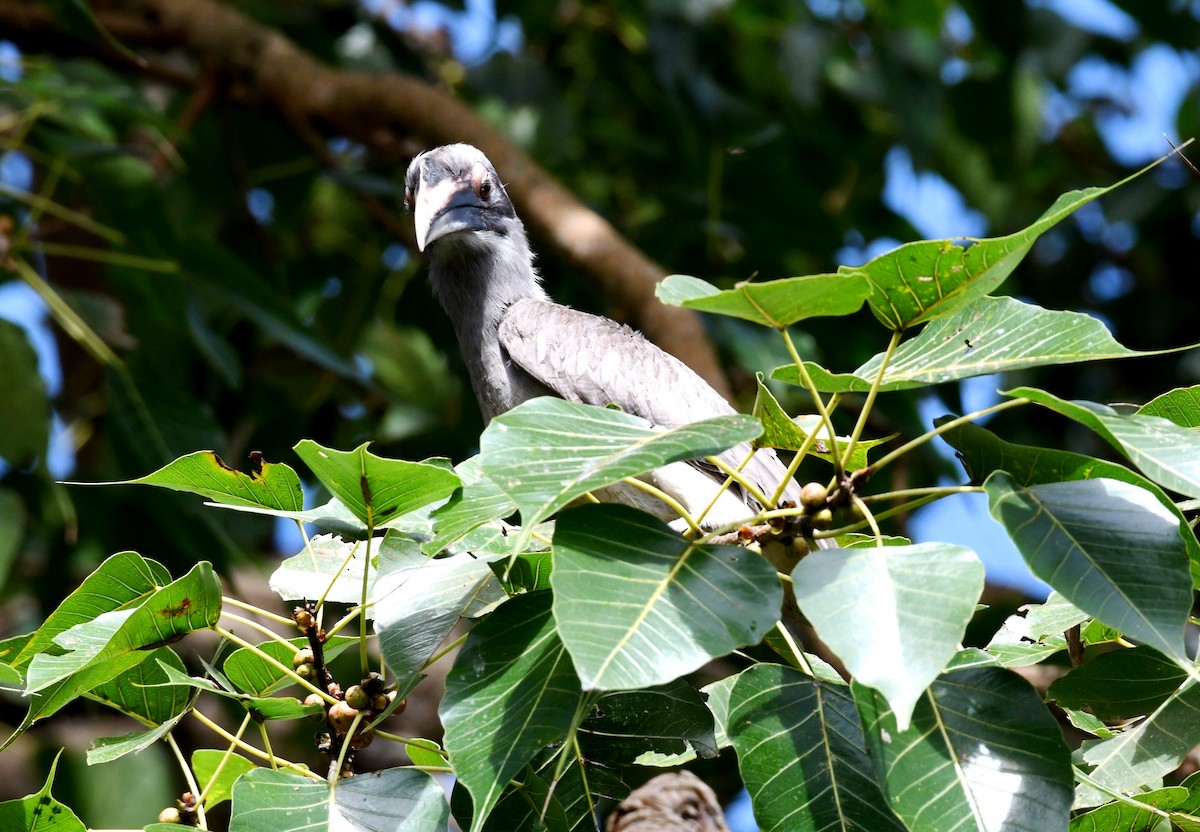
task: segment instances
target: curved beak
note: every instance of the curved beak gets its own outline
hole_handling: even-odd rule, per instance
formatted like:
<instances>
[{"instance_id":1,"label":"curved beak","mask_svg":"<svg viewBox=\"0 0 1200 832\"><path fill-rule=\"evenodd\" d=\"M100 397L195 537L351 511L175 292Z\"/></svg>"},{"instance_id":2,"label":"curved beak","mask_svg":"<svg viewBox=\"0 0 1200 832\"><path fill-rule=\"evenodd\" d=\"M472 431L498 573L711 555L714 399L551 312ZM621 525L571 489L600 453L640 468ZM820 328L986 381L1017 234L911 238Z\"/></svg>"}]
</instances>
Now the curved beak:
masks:
<instances>
[{"instance_id":1,"label":"curved beak","mask_svg":"<svg viewBox=\"0 0 1200 832\"><path fill-rule=\"evenodd\" d=\"M482 212L485 205L476 197L470 178L457 179L451 176L444 176L432 182L423 179L416 196L414 208L416 237L418 249L423 252L429 244L442 237L460 231L484 230L486 226Z\"/></svg>"}]
</instances>

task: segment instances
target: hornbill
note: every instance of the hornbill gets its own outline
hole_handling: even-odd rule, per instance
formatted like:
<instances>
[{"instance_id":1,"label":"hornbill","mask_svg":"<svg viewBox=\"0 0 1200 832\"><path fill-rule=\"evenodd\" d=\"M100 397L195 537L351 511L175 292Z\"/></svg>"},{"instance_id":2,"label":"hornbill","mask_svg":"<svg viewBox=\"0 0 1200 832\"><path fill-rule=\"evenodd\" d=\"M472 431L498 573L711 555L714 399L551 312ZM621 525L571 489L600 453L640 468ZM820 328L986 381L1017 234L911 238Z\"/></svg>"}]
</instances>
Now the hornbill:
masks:
<instances>
[{"instance_id":1,"label":"hornbill","mask_svg":"<svg viewBox=\"0 0 1200 832\"><path fill-rule=\"evenodd\" d=\"M417 246L428 255L430 281L455 330L485 422L533 397L548 395L599 406L612 405L668 430L695 421L735 412L726 400L692 370L627 326L553 302L542 289L524 227L492 164L477 147L455 143L424 152L413 159L407 171L405 203L414 212ZM708 505L725 476L713 464L701 460L669 464L641 478L675 498L694 518ZM714 528L746 520L761 507L746 490L734 484L703 517L703 527ZM787 473L773 449L761 449L741 471L764 495L772 495ZM595 495L601 500L631 504L669 521L679 518L665 503L630 485L616 484ZM737 467L751 450L743 443L718 455L730 467ZM800 488L790 480L782 498L796 505Z\"/></svg>"}]
</instances>

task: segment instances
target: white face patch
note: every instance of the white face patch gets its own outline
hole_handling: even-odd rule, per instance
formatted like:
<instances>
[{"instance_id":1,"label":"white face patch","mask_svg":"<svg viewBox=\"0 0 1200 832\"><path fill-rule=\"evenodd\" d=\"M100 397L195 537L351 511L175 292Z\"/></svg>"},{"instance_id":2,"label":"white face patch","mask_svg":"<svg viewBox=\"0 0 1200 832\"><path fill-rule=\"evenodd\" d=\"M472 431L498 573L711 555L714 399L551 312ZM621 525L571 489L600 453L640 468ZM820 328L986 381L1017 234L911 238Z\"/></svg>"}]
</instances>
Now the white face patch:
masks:
<instances>
[{"instance_id":1,"label":"white face patch","mask_svg":"<svg viewBox=\"0 0 1200 832\"><path fill-rule=\"evenodd\" d=\"M419 251L424 251L430 227L436 214L448 204L454 194L464 186L460 181L448 177L440 180L432 186L421 183L417 192L414 210L416 239Z\"/></svg>"}]
</instances>

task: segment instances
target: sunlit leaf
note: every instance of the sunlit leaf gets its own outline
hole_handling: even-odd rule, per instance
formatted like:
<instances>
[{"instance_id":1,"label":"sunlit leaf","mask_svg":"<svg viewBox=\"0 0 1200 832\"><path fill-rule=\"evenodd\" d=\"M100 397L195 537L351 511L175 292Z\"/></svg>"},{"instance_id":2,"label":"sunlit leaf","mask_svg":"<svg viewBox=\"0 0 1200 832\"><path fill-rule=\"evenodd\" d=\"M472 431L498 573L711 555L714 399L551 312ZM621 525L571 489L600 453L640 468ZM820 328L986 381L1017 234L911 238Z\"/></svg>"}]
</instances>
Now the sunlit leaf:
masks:
<instances>
[{"instance_id":1,"label":"sunlit leaf","mask_svg":"<svg viewBox=\"0 0 1200 832\"><path fill-rule=\"evenodd\" d=\"M1073 801L1070 756L1059 727L1029 683L1011 671L993 666L954 670L938 678L919 702L909 728L902 732L881 694L860 685L854 687L870 757L879 775L887 803L913 831L938 832L966 829L1011 831L1063 829Z\"/></svg>"},{"instance_id":2,"label":"sunlit leaf","mask_svg":"<svg viewBox=\"0 0 1200 832\"><path fill-rule=\"evenodd\" d=\"M741 546L702 545L686 539L658 519L625 505L586 505L561 514L554 537L554 611L559 631L585 689L604 690L641 688L668 682L738 648L758 642L779 617L781 594L774 568L759 555Z\"/></svg>"},{"instance_id":3,"label":"sunlit leaf","mask_svg":"<svg viewBox=\"0 0 1200 832\"><path fill-rule=\"evenodd\" d=\"M374 628L379 640L379 647L402 694L419 679L420 672L461 617L473 613L476 607L486 607L500 602L506 597L487 561L464 553L437 559L422 554L416 542L390 532L380 550L379 572L371 591L374 601Z\"/></svg>"},{"instance_id":4,"label":"sunlit leaf","mask_svg":"<svg viewBox=\"0 0 1200 832\"><path fill-rule=\"evenodd\" d=\"M1083 313L1047 310L1009 297L980 297L950 316L933 321L917 335L901 343L889 361L879 390L899 390L1033 367L1155 355L1170 351L1136 351L1119 345L1099 319ZM879 373L884 354L879 353L851 373L835 374L807 361L806 366L816 388L823 392L866 392ZM794 384L801 383L795 365L785 365L772 372L772 377Z\"/></svg>"},{"instance_id":5,"label":"sunlit leaf","mask_svg":"<svg viewBox=\"0 0 1200 832\"><path fill-rule=\"evenodd\" d=\"M1028 398L1090 428L1120 451L1140 468L1142 472L1165 488L1193 497L1200 497L1200 433L1155 416L1140 414L1121 414L1107 406L1091 402L1063 400L1044 391L1031 388L1018 388L1005 391L1006 395Z\"/></svg>"},{"instance_id":6,"label":"sunlit leaf","mask_svg":"<svg viewBox=\"0 0 1200 832\"><path fill-rule=\"evenodd\" d=\"M1029 251L1038 237L1082 206L1130 181L1159 163L1161 159L1110 187L1094 187L1062 194L1038 220L1021 231L1002 237L986 239L967 238L921 241L906 244L873 259L862 267L841 269L842 274L863 274L873 287L868 303L878 319L892 330L900 330L950 314L972 300L990 293L1002 284Z\"/></svg>"},{"instance_id":7,"label":"sunlit leaf","mask_svg":"<svg viewBox=\"0 0 1200 832\"><path fill-rule=\"evenodd\" d=\"M1177 425L1187 428L1200 428L1200 385L1172 390L1157 397L1137 410L1140 415L1154 416L1166 419Z\"/></svg>"},{"instance_id":8,"label":"sunlit leaf","mask_svg":"<svg viewBox=\"0 0 1200 832\"><path fill-rule=\"evenodd\" d=\"M658 284L656 294L663 303L740 318L769 327L781 328L808 318L850 315L861 307L872 289L862 274L815 275L760 282L744 282L731 289L721 290L698 278L680 275L669 276Z\"/></svg>"},{"instance_id":9,"label":"sunlit leaf","mask_svg":"<svg viewBox=\"0 0 1200 832\"><path fill-rule=\"evenodd\" d=\"M54 759L45 783L39 791L26 797L0 802L0 829L15 832L86 832L87 828L74 813L70 807L60 802L52 796L51 790L61 752Z\"/></svg>"},{"instance_id":10,"label":"sunlit leaf","mask_svg":"<svg viewBox=\"0 0 1200 832\"><path fill-rule=\"evenodd\" d=\"M14 657L4 660L19 669L27 666L34 656L52 647L57 636L74 626L91 621L105 612L136 607L172 580L169 573L160 563L142 557L135 552L125 551L113 555L100 564L55 610L23 645Z\"/></svg>"},{"instance_id":11,"label":"sunlit leaf","mask_svg":"<svg viewBox=\"0 0 1200 832\"><path fill-rule=\"evenodd\" d=\"M429 775L421 771L395 768L361 774L335 783L276 770L257 768L242 775L233 786L230 832L375 832L402 829L406 832L446 832L449 810L440 785Z\"/></svg>"},{"instance_id":12,"label":"sunlit leaf","mask_svg":"<svg viewBox=\"0 0 1200 832\"><path fill-rule=\"evenodd\" d=\"M209 809L231 798L233 785L241 775L258 767L252 762L236 753L229 753L225 750L205 749L197 749L192 754L191 761L192 767L205 798L205 808Z\"/></svg>"},{"instance_id":13,"label":"sunlit leaf","mask_svg":"<svg viewBox=\"0 0 1200 832\"><path fill-rule=\"evenodd\" d=\"M362 600L365 569L368 583L375 578L375 568L367 562L368 546L363 541L345 541L332 535L318 535L310 539L305 549L283 561L272 574L269 580L269 587L285 601L324 598L326 602L357 604ZM373 559L382 538L376 538L372 543L371 554Z\"/></svg>"},{"instance_id":14,"label":"sunlit leaf","mask_svg":"<svg viewBox=\"0 0 1200 832\"><path fill-rule=\"evenodd\" d=\"M462 484L457 475L443 460L412 462L382 458L369 452L367 442L351 451L340 451L324 447L310 440L302 440L293 449L322 483L361 521L371 527L378 528L390 520L427 505L447 498Z\"/></svg>"},{"instance_id":15,"label":"sunlit leaf","mask_svg":"<svg viewBox=\"0 0 1200 832\"><path fill-rule=\"evenodd\" d=\"M813 551L791 572L797 603L824 643L839 657L856 681L882 692L895 714L901 730L907 730L911 713L919 697L955 655L984 585L984 568L975 553L963 547L939 542L905 546L873 547Z\"/></svg>"},{"instance_id":16,"label":"sunlit leaf","mask_svg":"<svg viewBox=\"0 0 1200 832\"><path fill-rule=\"evenodd\" d=\"M1004 441L989 431L974 424L964 424L943 433L942 438L959 452L959 457L973 483L982 483L993 471L1004 470L1020 485L1025 486L1064 481L1104 478L1123 481L1147 490L1171 513L1179 520L1179 533L1188 553L1193 586L1200 587L1200 542L1175 503L1158 485L1132 470L1115 463L1063 450L1014 444ZM951 418L947 416L934 421L939 426Z\"/></svg>"},{"instance_id":17,"label":"sunlit leaf","mask_svg":"<svg viewBox=\"0 0 1200 832\"><path fill-rule=\"evenodd\" d=\"M1186 552L1178 531L1178 520L1149 491L1121 481L1108 479L1079 480L1021 487L1004 471L997 471L985 483L992 515L1003 524L1033 573L1083 611L1133 638L1154 646L1184 666L1189 663L1182 639L1191 604L1191 586Z\"/></svg>"},{"instance_id":18,"label":"sunlit leaf","mask_svg":"<svg viewBox=\"0 0 1200 832\"><path fill-rule=\"evenodd\" d=\"M213 451L197 451L179 458L149 475L132 480L103 483L71 483L75 485L148 485L182 492L198 494L219 503L284 511L303 511L303 495L299 478L293 469L283 463L269 463L253 456L250 474L244 473L230 467Z\"/></svg>"},{"instance_id":19,"label":"sunlit leaf","mask_svg":"<svg viewBox=\"0 0 1200 832\"><path fill-rule=\"evenodd\" d=\"M586 493L671 463L715 454L758 436L762 427L754 418L740 414L717 417L670 430L655 430L644 420L624 412L546 397L530 400L493 419L481 437L480 470L518 505L526 530Z\"/></svg>"},{"instance_id":20,"label":"sunlit leaf","mask_svg":"<svg viewBox=\"0 0 1200 832\"><path fill-rule=\"evenodd\" d=\"M830 451L828 433L818 415L807 414L792 418L787 415L762 379L761 374L758 378L758 391L752 414L763 424L763 434L754 442L756 446L798 451L813 432L819 437L810 444L809 453L832 463L835 456ZM849 460L844 461L844 468L852 472L867 466L869 449L890 441L889 437L882 439L857 441ZM835 447L838 455L843 456L848 445L849 437L835 435Z\"/></svg>"}]
</instances>

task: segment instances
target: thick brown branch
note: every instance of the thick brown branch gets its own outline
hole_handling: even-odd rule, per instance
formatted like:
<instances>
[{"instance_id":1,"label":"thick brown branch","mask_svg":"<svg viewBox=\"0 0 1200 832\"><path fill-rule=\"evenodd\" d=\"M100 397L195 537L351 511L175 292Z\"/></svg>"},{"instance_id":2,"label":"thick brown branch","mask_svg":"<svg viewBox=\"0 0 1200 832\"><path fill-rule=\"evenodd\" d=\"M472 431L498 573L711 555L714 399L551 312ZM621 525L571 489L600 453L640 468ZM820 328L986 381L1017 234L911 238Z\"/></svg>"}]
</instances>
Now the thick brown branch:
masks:
<instances>
[{"instance_id":1,"label":"thick brown branch","mask_svg":"<svg viewBox=\"0 0 1200 832\"><path fill-rule=\"evenodd\" d=\"M651 339L686 362L722 391L728 388L698 317L690 311L664 306L654 296L654 286L666 272L463 103L417 78L396 74L371 75L337 71L315 60L289 39L212 0L130 0L118 4L102 0L93 4L97 19L120 42L134 51L181 49L191 62L228 80L230 96L243 103L286 113L289 120L309 123L323 134L351 137L403 164L418 149L462 140L476 145L494 162L535 238L603 287ZM177 84L188 77L169 61L150 61L147 67L136 66L98 38L88 43L66 35L41 3L0 0L0 29L25 49L58 53L89 54L161 78L172 73Z\"/></svg>"}]
</instances>

